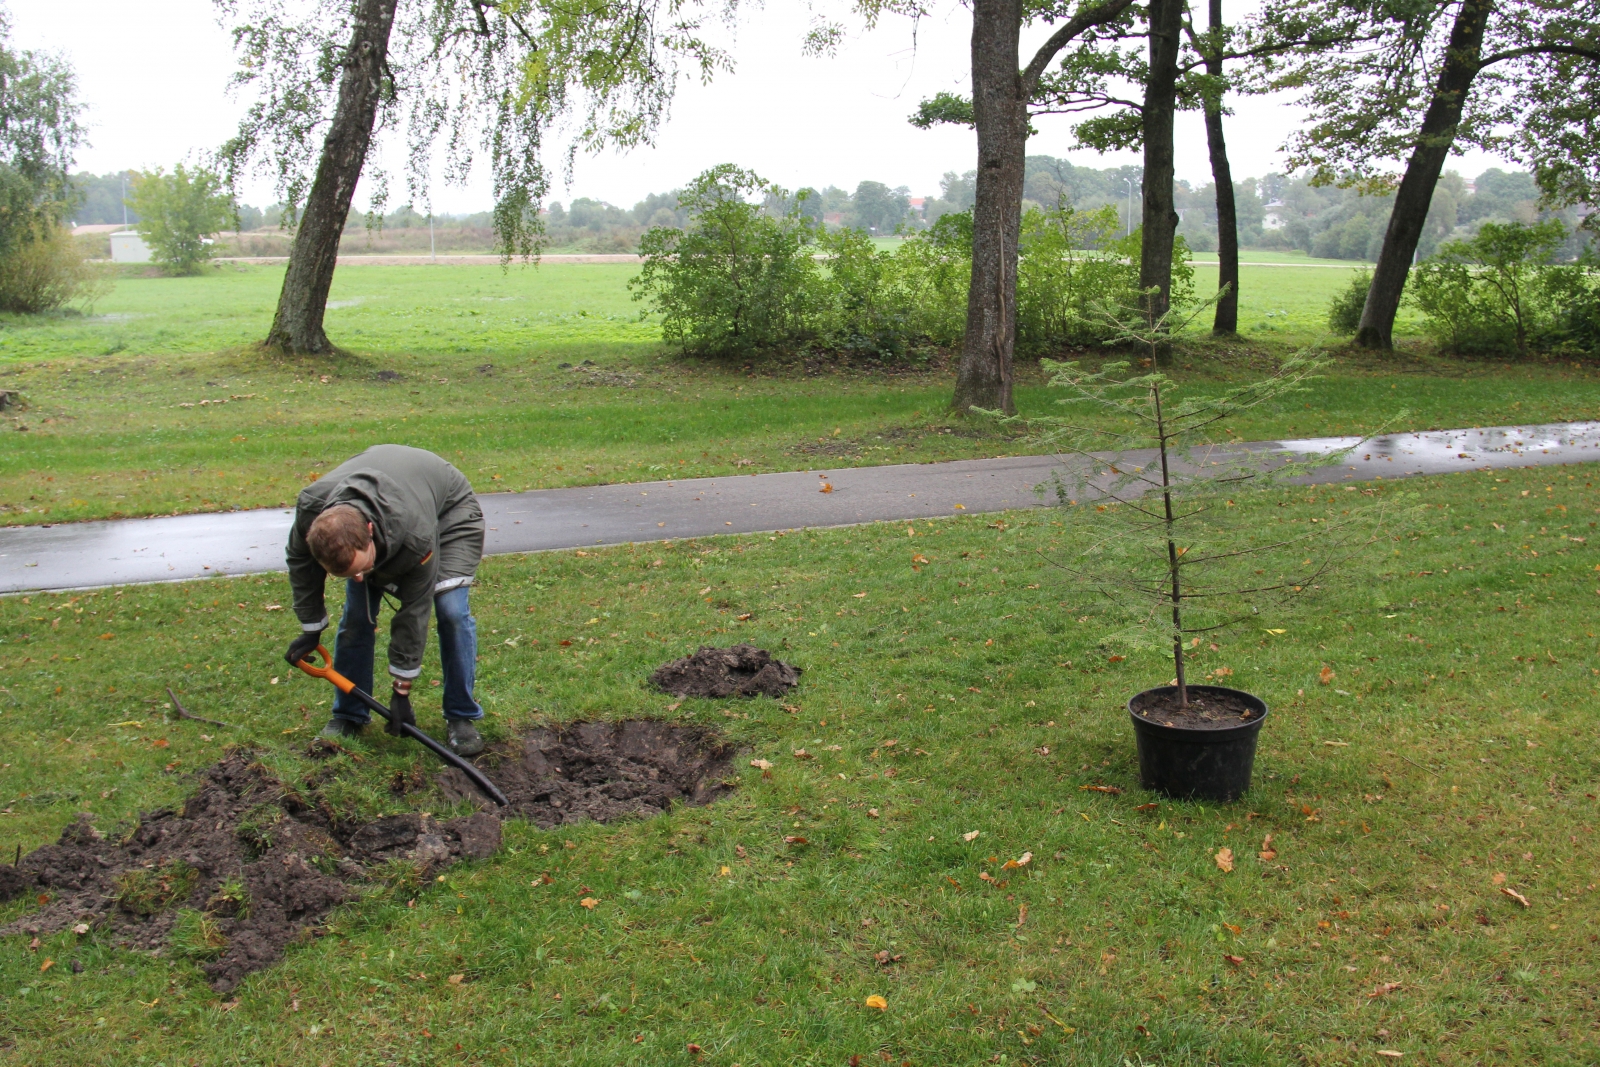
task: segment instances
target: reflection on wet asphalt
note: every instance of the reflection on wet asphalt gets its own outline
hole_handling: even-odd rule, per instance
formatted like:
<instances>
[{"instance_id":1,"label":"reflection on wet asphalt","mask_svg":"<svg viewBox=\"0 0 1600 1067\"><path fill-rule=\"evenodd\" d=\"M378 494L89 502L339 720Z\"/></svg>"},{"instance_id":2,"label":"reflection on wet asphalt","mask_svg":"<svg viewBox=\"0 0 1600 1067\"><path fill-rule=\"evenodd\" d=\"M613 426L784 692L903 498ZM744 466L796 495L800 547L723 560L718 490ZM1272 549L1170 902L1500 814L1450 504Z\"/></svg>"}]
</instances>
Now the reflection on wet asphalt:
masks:
<instances>
[{"instance_id":1,"label":"reflection on wet asphalt","mask_svg":"<svg viewBox=\"0 0 1600 1067\"><path fill-rule=\"evenodd\" d=\"M576 548L652 540L927 518L1051 504L1034 490L1065 464L1059 456L1025 456L985 460L836 469L545 490L481 496L489 528L487 551L494 554ZM250 511L0 529L0 593L144 583L284 570L284 544L293 513L282 508ZM1343 463L1317 470L1308 480L1316 483L1397 478L1423 474L1588 462L1600 459L1600 423L1587 422L1398 434L1371 439L1335 438L1240 443L1229 447L1267 455L1325 453L1355 445Z\"/></svg>"}]
</instances>

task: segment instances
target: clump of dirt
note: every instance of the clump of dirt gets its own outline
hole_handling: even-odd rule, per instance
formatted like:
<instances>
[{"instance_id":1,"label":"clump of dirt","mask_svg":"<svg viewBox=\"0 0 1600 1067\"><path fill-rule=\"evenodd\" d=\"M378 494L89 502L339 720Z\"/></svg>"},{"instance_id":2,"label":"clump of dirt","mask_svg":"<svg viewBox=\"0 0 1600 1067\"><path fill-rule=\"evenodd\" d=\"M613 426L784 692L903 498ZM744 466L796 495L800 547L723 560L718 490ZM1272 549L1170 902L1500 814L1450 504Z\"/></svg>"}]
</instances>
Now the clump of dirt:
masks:
<instances>
[{"instance_id":1,"label":"clump of dirt","mask_svg":"<svg viewBox=\"0 0 1600 1067\"><path fill-rule=\"evenodd\" d=\"M289 942L315 931L320 920L337 905L356 898L369 868L397 860L410 862L419 878L461 860L488 857L501 846L501 825L488 812L442 822L418 813L394 815L366 824L347 822L318 798L308 798L278 779L244 752L236 752L204 772L198 790L179 811L161 810L144 816L129 835L115 840L95 828L89 814L81 814L56 843L27 854L14 868L0 868L0 900L37 892L44 907L0 929L0 934L49 934L83 922L101 927L131 948L162 949L182 922L203 932L183 947L203 961L202 968L218 992L233 990L245 976L278 960Z\"/></svg>"},{"instance_id":2,"label":"clump of dirt","mask_svg":"<svg viewBox=\"0 0 1600 1067\"><path fill-rule=\"evenodd\" d=\"M724 649L703 646L694 654L663 665L651 674L650 682L663 691L681 697L721 698L736 695L751 697L760 694L778 698L798 683L800 669L771 657L767 651L747 644L740 644Z\"/></svg>"},{"instance_id":3,"label":"clump of dirt","mask_svg":"<svg viewBox=\"0 0 1600 1067\"><path fill-rule=\"evenodd\" d=\"M517 739L492 746L477 762L511 802L502 814L525 816L541 828L589 820L604 822L627 816L651 817L669 809L674 802L703 806L730 790L722 780L731 770L735 747L704 730L649 720L586 722L535 730ZM437 778L441 792L450 800L477 800L479 795L463 774L451 768Z\"/></svg>"}]
</instances>

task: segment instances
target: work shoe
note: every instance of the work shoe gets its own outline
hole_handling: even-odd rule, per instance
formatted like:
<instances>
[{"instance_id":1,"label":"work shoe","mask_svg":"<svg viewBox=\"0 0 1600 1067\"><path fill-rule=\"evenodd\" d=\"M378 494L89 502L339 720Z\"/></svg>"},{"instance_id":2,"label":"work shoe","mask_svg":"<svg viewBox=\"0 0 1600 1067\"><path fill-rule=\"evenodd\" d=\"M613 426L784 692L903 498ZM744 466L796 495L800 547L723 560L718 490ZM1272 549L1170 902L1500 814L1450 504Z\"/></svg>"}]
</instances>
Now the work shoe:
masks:
<instances>
[{"instance_id":1,"label":"work shoe","mask_svg":"<svg viewBox=\"0 0 1600 1067\"><path fill-rule=\"evenodd\" d=\"M365 726L346 719L335 717L322 729L319 736L334 740L357 737L361 735Z\"/></svg>"},{"instance_id":2,"label":"work shoe","mask_svg":"<svg viewBox=\"0 0 1600 1067\"><path fill-rule=\"evenodd\" d=\"M452 718L447 721L447 731L449 746L459 755L465 757L475 756L483 751L485 744L472 720Z\"/></svg>"}]
</instances>

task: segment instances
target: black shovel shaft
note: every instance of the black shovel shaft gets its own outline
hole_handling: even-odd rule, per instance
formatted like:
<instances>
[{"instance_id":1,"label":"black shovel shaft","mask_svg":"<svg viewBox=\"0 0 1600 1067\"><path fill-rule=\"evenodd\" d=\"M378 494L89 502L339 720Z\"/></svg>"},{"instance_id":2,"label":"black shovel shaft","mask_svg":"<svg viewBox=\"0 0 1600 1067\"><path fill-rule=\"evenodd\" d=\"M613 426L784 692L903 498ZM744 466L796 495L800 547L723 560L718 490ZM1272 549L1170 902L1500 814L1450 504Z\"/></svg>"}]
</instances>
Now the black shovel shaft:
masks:
<instances>
[{"instance_id":1,"label":"black shovel shaft","mask_svg":"<svg viewBox=\"0 0 1600 1067\"><path fill-rule=\"evenodd\" d=\"M398 723L401 733L427 747L445 763L459 770L469 778L479 791L499 805L508 806L508 799L476 766L409 723ZM348 691L385 720L394 723L394 717L388 708L357 686Z\"/></svg>"}]
</instances>

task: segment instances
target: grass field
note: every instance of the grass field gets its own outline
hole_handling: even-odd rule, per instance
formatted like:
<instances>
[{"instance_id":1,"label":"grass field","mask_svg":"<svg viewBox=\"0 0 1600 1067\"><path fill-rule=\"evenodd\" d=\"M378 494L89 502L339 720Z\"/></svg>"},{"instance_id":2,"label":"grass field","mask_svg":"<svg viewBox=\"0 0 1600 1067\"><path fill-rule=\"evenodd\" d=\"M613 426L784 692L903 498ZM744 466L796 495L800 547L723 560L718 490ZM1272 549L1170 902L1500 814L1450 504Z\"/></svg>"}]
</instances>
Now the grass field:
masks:
<instances>
[{"instance_id":1,"label":"grass field","mask_svg":"<svg viewBox=\"0 0 1600 1067\"><path fill-rule=\"evenodd\" d=\"M1325 267L1339 267L1351 270L1371 269L1372 264L1358 261L1317 258L1299 250L1286 251L1257 249L1242 249L1239 254L1240 262L1294 265L1315 265ZM1215 263L1219 260L1217 252L1193 252L1193 263Z\"/></svg>"},{"instance_id":2,"label":"grass field","mask_svg":"<svg viewBox=\"0 0 1600 1067\"><path fill-rule=\"evenodd\" d=\"M160 1064L844 1064L1327 1065L1376 1063L1381 1049L1418 1064L1594 1064L1597 1050L1594 766L1599 765L1593 469L1467 474L1373 487L1398 522L1300 617L1239 627L1196 652L1191 674L1221 670L1271 703L1251 794L1233 806L1170 802L1138 790L1125 697L1171 674L1155 656L1110 661L1103 604L1083 602L1046 558L1090 537L1094 513L1029 513L836 530L487 560L474 599L483 638L480 691L496 736L533 723L645 715L712 725L776 766L768 780L739 760L740 786L719 804L610 826L508 827L505 851L401 898L380 888L221 1004L189 962L120 951L95 934L0 939L0 1062L23 1065ZM259 577L0 600L0 848L41 845L84 809L106 827L179 797L229 742L257 747L286 776L310 767L299 754L326 712L327 689L283 668L285 579ZM756 642L806 669L792 715L775 701L670 703L640 687L650 668L701 643ZM386 783L423 758L379 734L343 764L339 804L364 814L438 805L424 793L397 800ZM1272 530L1330 518L1373 496L1326 487L1242 499L1238 522ZM195 712L239 724L231 731L161 719L166 684ZM28 912L25 900L0 908L0 922ZM1214 859L1224 846L1238 858L1229 874Z\"/></svg>"},{"instance_id":3,"label":"grass field","mask_svg":"<svg viewBox=\"0 0 1600 1067\"><path fill-rule=\"evenodd\" d=\"M338 272L329 317L330 334L355 355L329 361L276 361L245 347L265 334L279 285L279 269L229 269L190 279L126 277L93 315L0 322L0 388L20 391L30 406L0 415L9 445L0 455L0 522L12 524L276 505L290 501L307 479L373 442L401 440L449 456L484 490L650 479L663 473L710 474L1000 455L1020 447L1014 440L948 419L951 369L898 371L695 364L661 350L655 324L640 321L624 285L633 267L552 264L537 270L484 267L353 267ZM1228 428L1248 438L1596 417L1600 393L1592 367L1452 363L1409 352L1382 362L1342 358L1310 398L1253 413ZM1198 331L1183 348L1178 376L1205 383L1256 373L1264 358L1317 339L1324 303L1346 275L1327 269L1260 268L1246 273L1242 316L1246 341L1215 344ZM1018 405L1024 413L1043 411L1051 401L1035 366L1019 369Z\"/></svg>"}]
</instances>

